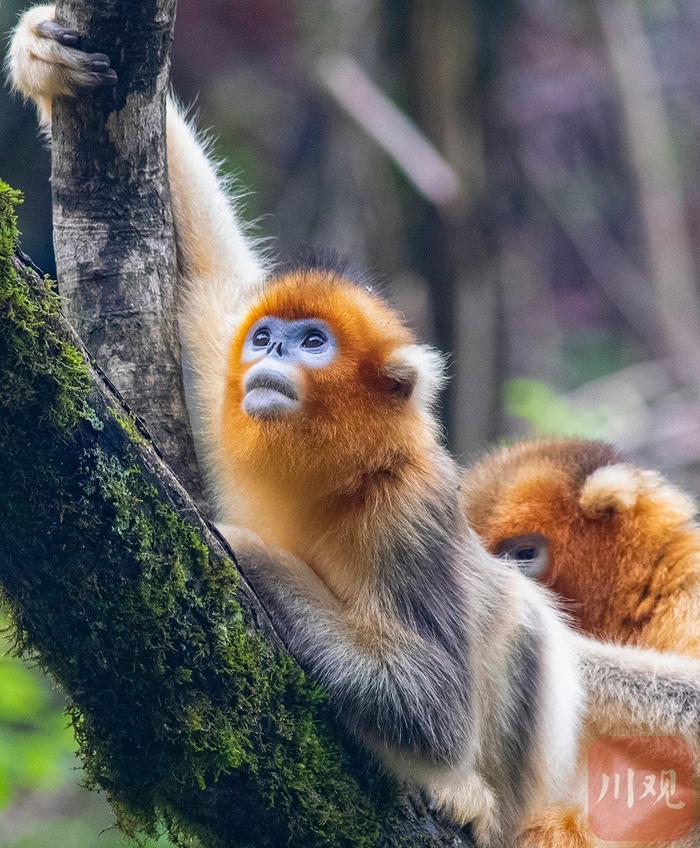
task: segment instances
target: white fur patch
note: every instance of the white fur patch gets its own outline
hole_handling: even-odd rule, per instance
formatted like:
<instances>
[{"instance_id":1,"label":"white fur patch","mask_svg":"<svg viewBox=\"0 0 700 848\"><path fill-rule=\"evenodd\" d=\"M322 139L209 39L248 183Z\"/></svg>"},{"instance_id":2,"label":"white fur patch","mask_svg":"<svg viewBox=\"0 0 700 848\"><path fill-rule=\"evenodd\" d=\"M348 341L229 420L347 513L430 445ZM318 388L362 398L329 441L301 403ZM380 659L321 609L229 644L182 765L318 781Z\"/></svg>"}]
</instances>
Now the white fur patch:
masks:
<instances>
[{"instance_id":1,"label":"white fur patch","mask_svg":"<svg viewBox=\"0 0 700 848\"><path fill-rule=\"evenodd\" d=\"M658 472L637 468L628 464L621 463L600 468L590 475L583 487L580 498L580 507L593 518L608 510L625 511L634 509L642 498L652 503L667 514L671 514L679 523L691 520L698 510L695 503L684 493L672 485Z\"/></svg>"},{"instance_id":2,"label":"white fur patch","mask_svg":"<svg viewBox=\"0 0 700 848\"><path fill-rule=\"evenodd\" d=\"M427 345L413 344L400 347L393 354L392 359L402 363L404 369L410 369L417 375L412 397L418 408L428 411L433 407L437 400L439 394L447 381L446 366L446 357L438 351Z\"/></svg>"},{"instance_id":3,"label":"white fur patch","mask_svg":"<svg viewBox=\"0 0 700 848\"><path fill-rule=\"evenodd\" d=\"M624 510L632 508L636 504L640 489L640 483L638 470L628 464L616 464L597 469L594 473L589 476L582 490L580 498L580 504L583 510L592 514L601 513L609 509Z\"/></svg>"}]
</instances>

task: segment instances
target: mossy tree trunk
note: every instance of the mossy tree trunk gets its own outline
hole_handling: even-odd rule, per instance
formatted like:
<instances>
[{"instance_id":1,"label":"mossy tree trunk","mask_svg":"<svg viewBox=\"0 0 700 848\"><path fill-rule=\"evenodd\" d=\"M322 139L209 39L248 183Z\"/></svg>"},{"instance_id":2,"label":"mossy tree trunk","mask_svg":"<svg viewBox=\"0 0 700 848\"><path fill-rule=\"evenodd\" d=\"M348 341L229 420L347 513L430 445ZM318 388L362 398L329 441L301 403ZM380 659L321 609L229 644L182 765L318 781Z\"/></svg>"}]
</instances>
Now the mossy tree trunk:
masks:
<instances>
[{"instance_id":1,"label":"mossy tree trunk","mask_svg":"<svg viewBox=\"0 0 700 848\"><path fill-rule=\"evenodd\" d=\"M61 292L71 321L94 357L131 406L144 420L174 471L198 503L202 504L202 491L186 412L182 385L176 310L176 254L168 183L165 138L165 99L169 76L169 54L175 15L175 0L57 0L57 19L81 34L81 48L107 54L118 71L118 84L73 98L59 98L54 102L52 136L52 175L54 243Z\"/></svg>"},{"instance_id":2,"label":"mossy tree trunk","mask_svg":"<svg viewBox=\"0 0 700 848\"><path fill-rule=\"evenodd\" d=\"M464 846L468 839L439 824L405 798L336 727L331 706L282 647L266 615L222 541L207 524L129 412L86 358L78 339L59 311L58 299L49 284L38 279L15 255L14 194L0 183L0 489L6 494L0 516L0 582L16 623L18 646L54 676L72 701L71 714L89 779L107 790L125 830L153 832L164 825L172 835L211 848L238 846Z\"/></svg>"}]
</instances>

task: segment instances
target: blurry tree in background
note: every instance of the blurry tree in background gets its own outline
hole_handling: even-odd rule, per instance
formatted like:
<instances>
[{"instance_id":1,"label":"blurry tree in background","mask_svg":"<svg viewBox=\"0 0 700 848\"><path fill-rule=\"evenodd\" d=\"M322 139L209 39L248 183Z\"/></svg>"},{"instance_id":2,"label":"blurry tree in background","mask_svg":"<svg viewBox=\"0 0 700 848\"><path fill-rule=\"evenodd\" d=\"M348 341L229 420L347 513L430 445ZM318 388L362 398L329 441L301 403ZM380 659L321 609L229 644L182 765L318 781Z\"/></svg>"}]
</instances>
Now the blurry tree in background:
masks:
<instances>
[{"instance_id":1,"label":"blurry tree in background","mask_svg":"<svg viewBox=\"0 0 700 848\"><path fill-rule=\"evenodd\" d=\"M575 433L614 440L641 462L662 468L679 482L700 493L700 320L698 308L700 253L700 7L695 0L337 0L248 0L180 0L173 63L174 90L218 137L214 148L247 191L246 209L275 256L289 260L301 243L338 250L365 264L388 289L422 337L451 354L453 380L443 403L450 444L466 461L496 438L536 433ZM110 816L83 793L77 793L55 697L38 677L7 659L0 667L0 807L0 846L112 846L115 834L96 835ZM0 175L27 194L21 217L24 250L51 272L49 163L30 110L0 94ZM0 30L7 32L23 4L7 0L0 6Z\"/></svg>"}]
</instances>

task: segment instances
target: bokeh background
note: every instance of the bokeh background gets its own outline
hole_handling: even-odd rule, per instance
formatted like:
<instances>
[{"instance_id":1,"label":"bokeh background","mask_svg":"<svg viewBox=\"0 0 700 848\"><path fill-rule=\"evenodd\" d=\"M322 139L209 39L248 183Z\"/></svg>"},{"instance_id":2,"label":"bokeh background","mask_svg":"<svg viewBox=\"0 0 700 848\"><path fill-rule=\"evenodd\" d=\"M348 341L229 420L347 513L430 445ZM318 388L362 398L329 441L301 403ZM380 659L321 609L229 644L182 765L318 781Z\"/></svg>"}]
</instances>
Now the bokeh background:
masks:
<instances>
[{"instance_id":1,"label":"bokeh background","mask_svg":"<svg viewBox=\"0 0 700 848\"><path fill-rule=\"evenodd\" d=\"M302 244L335 249L364 264L385 287L421 335L451 355L452 379L442 407L448 442L465 463L495 440L530 434L577 434L616 441L640 462L660 468L698 495L700 489L700 7L695 0L179 0L172 78L176 92L216 134L215 150L248 193L245 213L279 258L290 259ZM0 848L109 848L121 844L104 801L83 789L59 694L35 671L9 657L0 660ZM0 94L0 176L27 194L20 221L24 248L40 266L53 274L48 153L37 137L34 113L4 92ZM0 31L9 31L24 3L5 0L0 5Z\"/></svg>"}]
</instances>

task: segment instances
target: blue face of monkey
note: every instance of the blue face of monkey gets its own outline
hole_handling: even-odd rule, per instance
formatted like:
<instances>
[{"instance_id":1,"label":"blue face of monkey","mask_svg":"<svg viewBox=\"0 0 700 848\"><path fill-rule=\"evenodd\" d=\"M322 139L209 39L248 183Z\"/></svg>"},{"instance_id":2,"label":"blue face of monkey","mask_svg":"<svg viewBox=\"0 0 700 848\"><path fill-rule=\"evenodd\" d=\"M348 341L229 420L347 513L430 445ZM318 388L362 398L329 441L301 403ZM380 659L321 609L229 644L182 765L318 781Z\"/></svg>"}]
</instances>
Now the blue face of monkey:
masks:
<instances>
[{"instance_id":1,"label":"blue face of monkey","mask_svg":"<svg viewBox=\"0 0 700 848\"><path fill-rule=\"evenodd\" d=\"M243 409L251 418L268 419L279 417L300 410L303 402L302 368L321 368L330 364L337 356L338 348L334 335L326 323L317 319L289 320L273 316L266 316L257 321L251 328L245 340L242 351L242 361L251 364L245 375Z\"/></svg>"}]
</instances>

